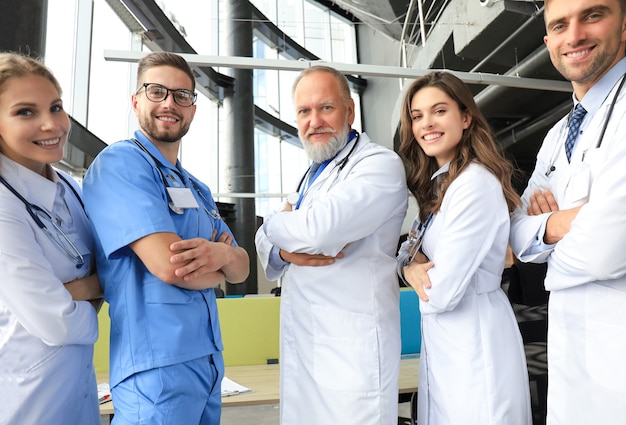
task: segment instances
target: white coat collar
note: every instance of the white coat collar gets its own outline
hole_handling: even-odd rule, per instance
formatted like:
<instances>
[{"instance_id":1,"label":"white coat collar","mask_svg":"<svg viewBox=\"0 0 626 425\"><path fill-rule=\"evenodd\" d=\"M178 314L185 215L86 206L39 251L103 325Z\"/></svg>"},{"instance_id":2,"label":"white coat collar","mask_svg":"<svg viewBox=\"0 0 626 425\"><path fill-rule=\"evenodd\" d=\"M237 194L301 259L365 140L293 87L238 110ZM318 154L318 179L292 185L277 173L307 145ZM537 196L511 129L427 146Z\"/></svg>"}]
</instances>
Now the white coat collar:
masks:
<instances>
[{"instance_id":1,"label":"white coat collar","mask_svg":"<svg viewBox=\"0 0 626 425\"><path fill-rule=\"evenodd\" d=\"M57 184L59 181L58 175L54 172L50 173L54 181L51 181L35 172L14 161L0 153L0 174L28 201L49 211L53 209L54 202L57 192Z\"/></svg>"}]
</instances>

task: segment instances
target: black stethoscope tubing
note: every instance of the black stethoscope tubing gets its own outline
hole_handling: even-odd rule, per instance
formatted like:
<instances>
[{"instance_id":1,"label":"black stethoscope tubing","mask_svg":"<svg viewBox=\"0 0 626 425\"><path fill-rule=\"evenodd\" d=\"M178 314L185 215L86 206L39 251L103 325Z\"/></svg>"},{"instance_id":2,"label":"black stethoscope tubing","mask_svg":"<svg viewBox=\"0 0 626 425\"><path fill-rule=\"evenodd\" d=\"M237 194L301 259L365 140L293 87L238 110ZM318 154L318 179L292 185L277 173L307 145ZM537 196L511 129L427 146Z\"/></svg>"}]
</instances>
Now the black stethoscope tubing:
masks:
<instances>
[{"instance_id":1,"label":"black stethoscope tubing","mask_svg":"<svg viewBox=\"0 0 626 425\"><path fill-rule=\"evenodd\" d=\"M46 228L45 224L41 220L35 213L33 210L34 209L43 213L47 217L51 220L53 220L49 213L40 207L36 205L31 203L27 200L11 185L0 175L0 182L20 200L25 206L29 214L38 226L38 227L42 229ZM82 200L72 185L61 174L57 173L58 177L65 182L81 205L84 211L84 205Z\"/></svg>"},{"instance_id":2,"label":"black stethoscope tubing","mask_svg":"<svg viewBox=\"0 0 626 425\"><path fill-rule=\"evenodd\" d=\"M38 217L35 211L41 212L48 219L52 222L52 216L44 209L28 201L9 183L0 174L0 182L23 203L28 213L39 228L51 237L50 231L43 221ZM79 268L84 265L84 259L82 255L67 236L63 232L63 236L68 243L72 245L72 249L76 252L76 257L73 257L77 263L76 267ZM84 211L84 203L75 189L64 176L57 172L56 171L57 176L68 186L73 194L79 202ZM58 227L57 230L62 232ZM68 252L69 255L72 255Z\"/></svg>"},{"instance_id":3,"label":"black stethoscope tubing","mask_svg":"<svg viewBox=\"0 0 626 425\"><path fill-rule=\"evenodd\" d=\"M624 74L619 85L615 94L609 106L608 112L603 124L598 140L595 147L596 149L600 147L602 143L609 121L611 117L618 97L623 87L626 80L626 74ZM546 177L549 177L552 172L556 170L555 164L556 160L556 156L553 152L551 163L550 166L546 172ZM566 123L565 128L569 127L569 125L573 111L570 111ZM557 151L560 146L560 144L557 144Z\"/></svg>"}]
</instances>

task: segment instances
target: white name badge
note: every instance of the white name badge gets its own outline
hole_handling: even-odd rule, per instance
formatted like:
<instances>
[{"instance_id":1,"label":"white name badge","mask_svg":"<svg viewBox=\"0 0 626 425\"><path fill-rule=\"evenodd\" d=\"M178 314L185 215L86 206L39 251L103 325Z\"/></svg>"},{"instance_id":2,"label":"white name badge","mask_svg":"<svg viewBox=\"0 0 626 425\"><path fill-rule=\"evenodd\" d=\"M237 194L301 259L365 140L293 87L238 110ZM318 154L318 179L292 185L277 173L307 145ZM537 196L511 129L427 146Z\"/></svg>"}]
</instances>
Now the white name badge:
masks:
<instances>
[{"instance_id":1,"label":"white name badge","mask_svg":"<svg viewBox=\"0 0 626 425\"><path fill-rule=\"evenodd\" d=\"M168 192L173 203L176 208L200 208L190 188L179 188L167 187L166 189Z\"/></svg>"}]
</instances>

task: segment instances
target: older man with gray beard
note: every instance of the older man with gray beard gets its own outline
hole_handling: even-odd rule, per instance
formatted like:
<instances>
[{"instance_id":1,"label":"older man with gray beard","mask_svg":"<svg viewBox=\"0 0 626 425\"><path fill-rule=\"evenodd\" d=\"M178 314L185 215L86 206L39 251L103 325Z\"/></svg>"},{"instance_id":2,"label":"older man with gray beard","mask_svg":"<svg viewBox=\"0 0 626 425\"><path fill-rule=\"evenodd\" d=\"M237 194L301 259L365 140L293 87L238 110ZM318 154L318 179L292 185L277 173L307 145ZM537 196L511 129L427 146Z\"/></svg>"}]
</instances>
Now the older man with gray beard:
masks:
<instances>
[{"instance_id":1,"label":"older man with gray beard","mask_svg":"<svg viewBox=\"0 0 626 425\"><path fill-rule=\"evenodd\" d=\"M267 217L256 234L256 246L267 277L271 281L282 277L280 362L281 366L281 424L315 425L324 424L397 424L398 382L400 354L399 287L395 270L395 255L401 227L407 208L407 190L402 162L394 152L370 141L368 137L351 129L355 114L347 79L333 68L316 66L302 72L294 84L293 95L300 137L307 155L313 162L298 189L298 195L279 212Z\"/></svg>"}]
</instances>

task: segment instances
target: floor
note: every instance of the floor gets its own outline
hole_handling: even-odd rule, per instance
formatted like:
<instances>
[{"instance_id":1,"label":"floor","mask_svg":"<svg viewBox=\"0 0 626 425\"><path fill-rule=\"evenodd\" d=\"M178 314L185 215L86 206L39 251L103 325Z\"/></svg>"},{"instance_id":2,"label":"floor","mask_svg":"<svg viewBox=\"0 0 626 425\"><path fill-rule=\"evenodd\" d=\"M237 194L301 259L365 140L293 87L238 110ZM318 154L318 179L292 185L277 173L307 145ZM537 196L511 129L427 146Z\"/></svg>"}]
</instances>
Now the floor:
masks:
<instances>
[{"instance_id":1,"label":"floor","mask_svg":"<svg viewBox=\"0 0 626 425\"><path fill-rule=\"evenodd\" d=\"M222 413L221 425L240 425L244 424L267 425L279 425L279 405L275 404L273 405L266 405L223 408ZM408 418L410 413L410 403L399 403L399 416Z\"/></svg>"}]
</instances>

